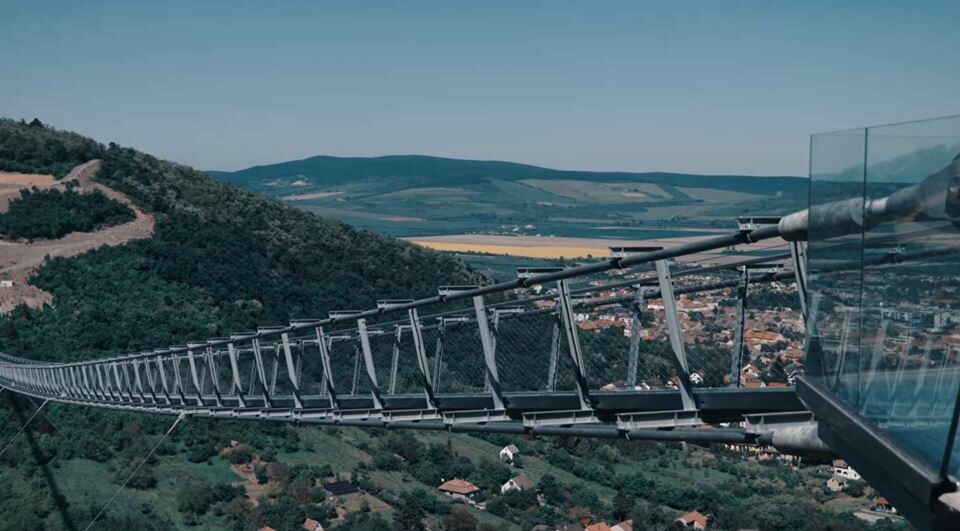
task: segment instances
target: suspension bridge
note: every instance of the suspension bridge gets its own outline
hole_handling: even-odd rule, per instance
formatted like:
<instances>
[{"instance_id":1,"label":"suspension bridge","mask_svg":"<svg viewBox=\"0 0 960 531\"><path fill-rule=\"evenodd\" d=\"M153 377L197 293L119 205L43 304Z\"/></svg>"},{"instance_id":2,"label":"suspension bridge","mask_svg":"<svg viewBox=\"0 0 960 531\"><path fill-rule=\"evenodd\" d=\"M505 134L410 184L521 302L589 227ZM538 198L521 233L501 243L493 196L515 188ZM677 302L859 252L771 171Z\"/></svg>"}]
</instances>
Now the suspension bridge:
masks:
<instances>
[{"instance_id":1,"label":"suspension bridge","mask_svg":"<svg viewBox=\"0 0 960 531\"><path fill-rule=\"evenodd\" d=\"M382 300L369 310L332 309L327 316L123 355L66 363L39 362L6 354L0 356L0 387L47 401L156 414L343 426L726 443L770 445L786 452L822 456L843 455L916 522L934 522L951 505L939 497L957 491L949 468L932 470L889 439L899 430L950 429L947 462L957 428L957 365L943 361L937 366L929 355L914 369L864 370L863 360L845 357L855 332L850 318L836 322L835 281L866 267L927 261L956 253L955 236L960 172L957 163L889 197L828 202L784 217L743 217L736 230L669 248L613 247L610 258L568 268L520 268L515 279L485 286L441 286L426 299ZM758 355L749 349L750 295L772 286L795 300L805 336L807 373L790 386L747 387L741 372ZM720 292L733 303L732 346L689 339L689 315L681 320L680 297ZM905 219L946 222L946 227L863 237L865 230ZM855 411L843 403L844 392L862 377L878 383L869 406ZM887 249L851 259L810 260L810 253L844 252L850 235L860 236L863 248ZM690 257L735 248L740 255L706 264ZM604 312L615 315L624 326L614 329L594 326ZM724 313L717 310L700 312L704 327ZM897 409L903 393L909 391L914 409Z\"/></svg>"}]
</instances>

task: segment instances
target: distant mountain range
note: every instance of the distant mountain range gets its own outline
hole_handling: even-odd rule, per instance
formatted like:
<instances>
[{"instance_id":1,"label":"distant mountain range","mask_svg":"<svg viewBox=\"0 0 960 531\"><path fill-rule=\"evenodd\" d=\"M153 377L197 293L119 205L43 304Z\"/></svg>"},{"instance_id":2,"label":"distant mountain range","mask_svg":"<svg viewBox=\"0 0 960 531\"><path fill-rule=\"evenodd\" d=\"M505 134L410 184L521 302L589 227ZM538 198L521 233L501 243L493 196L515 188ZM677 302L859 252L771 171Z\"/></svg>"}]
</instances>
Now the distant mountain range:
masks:
<instances>
[{"instance_id":1,"label":"distant mountain range","mask_svg":"<svg viewBox=\"0 0 960 531\"><path fill-rule=\"evenodd\" d=\"M707 175L661 172L603 172L559 170L510 162L455 159L420 155L393 155L377 157L346 157L316 156L304 159L254 167L233 172L213 171L207 172L223 180L253 189L270 190L284 189L291 185L295 188L314 189L361 182L387 184L394 189L477 185L491 179L504 181L555 180L650 183L660 185L703 188L732 191L748 191L754 194L770 195L806 191L807 179L803 177L783 176Z\"/></svg>"}]
</instances>

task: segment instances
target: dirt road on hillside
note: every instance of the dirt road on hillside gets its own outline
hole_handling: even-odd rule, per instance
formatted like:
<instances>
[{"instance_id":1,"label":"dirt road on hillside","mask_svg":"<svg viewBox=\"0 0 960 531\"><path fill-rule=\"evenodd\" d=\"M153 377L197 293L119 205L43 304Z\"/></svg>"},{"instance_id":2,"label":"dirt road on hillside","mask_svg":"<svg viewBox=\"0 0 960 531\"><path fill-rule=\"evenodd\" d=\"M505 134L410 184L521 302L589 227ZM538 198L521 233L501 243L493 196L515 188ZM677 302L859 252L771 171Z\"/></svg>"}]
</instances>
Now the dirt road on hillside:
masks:
<instances>
[{"instance_id":1,"label":"dirt road on hillside","mask_svg":"<svg viewBox=\"0 0 960 531\"><path fill-rule=\"evenodd\" d=\"M31 242L0 240L0 282L13 281L13 287L0 286L0 314L8 313L19 304L25 304L30 307L37 308L52 301L52 295L26 283L29 278L49 257L65 257L74 256L107 245L120 245L132 240L148 238L153 234L155 222L153 216L144 212L133 204L127 196L106 186L91 181L101 167L101 161L93 160L76 167L59 182L48 176L0 173L0 188L3 192L0 204L0 212L6 211L9 202L19 196L19 189L28 188L32 186L63 189L68 181L78 182L78 191L85 192L100 190L103 194L128 206L134 211L136 216L133 221L93 232L75 232L58 239L48 240L38 240Z\"/></svg>"}]
</instances>

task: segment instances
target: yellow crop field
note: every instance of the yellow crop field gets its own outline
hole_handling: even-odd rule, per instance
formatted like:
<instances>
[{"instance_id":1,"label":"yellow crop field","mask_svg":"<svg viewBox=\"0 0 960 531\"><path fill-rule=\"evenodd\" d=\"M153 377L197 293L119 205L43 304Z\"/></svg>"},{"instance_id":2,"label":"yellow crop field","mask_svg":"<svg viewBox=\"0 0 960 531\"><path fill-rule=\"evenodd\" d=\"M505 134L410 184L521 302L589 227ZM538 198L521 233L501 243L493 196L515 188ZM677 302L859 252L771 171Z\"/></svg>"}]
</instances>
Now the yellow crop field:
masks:
<instances>
[{"instance_id":1,"label":"yellow crop field","mask_svg":"<svg viewBox=\"0 0 960 531\"><path fill-rule=\"evenodd\" d=\"M602 246L593 247L585 246L537 246L461 243L410 239L412 243L439 251L462 252L476 252L533 258L555 259L560 258L579 258L591 255L595 257L603 257L609 255L609 248Z\"/></svg>"}]
</instances>

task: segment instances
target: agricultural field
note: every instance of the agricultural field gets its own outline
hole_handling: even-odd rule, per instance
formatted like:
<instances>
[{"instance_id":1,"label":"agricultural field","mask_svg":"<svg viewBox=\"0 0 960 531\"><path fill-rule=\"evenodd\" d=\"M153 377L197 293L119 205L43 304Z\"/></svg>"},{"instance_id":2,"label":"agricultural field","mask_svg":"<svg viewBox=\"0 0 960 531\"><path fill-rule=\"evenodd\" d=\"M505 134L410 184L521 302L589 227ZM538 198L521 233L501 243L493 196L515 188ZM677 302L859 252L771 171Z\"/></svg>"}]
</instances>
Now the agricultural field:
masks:
<instances>
[{"instance_id":1,"label":"agricultural field","mask_svg":"<svg viewBox=\"0 0 960 531\"><path fill-rule=\"evenodd\" d=\"M469 234L406 238L413 243L436 250L457 253L481 253L553 260L584 259L604 258L609 256L611 246L653 246L668 247L697 242L709 236L678 232L678 236L670 237L656 236L631 240L588 238ZM769 250L782 249L786 242L778 238L756 244L686 255L676 260L688 262L721 263L749 254L762 254ZM470 262L468 254L465 259Z\"/></svg>"},{"instance_id":2,"label":"agricultural field","mask_svg":"<svg viewBox=\"0 0 960 531\"><path fill-rule=\"evenodd\" d=\"M665 236L647 234L654 230L732 228L734 216L747 212L775 214L793 211L806 201L806 179L795 177L710 176L685 174L564 171L499 161L473 161L421 156L390 156L371 158L316 157L230 172L210 172L213 176L280 199L317 214L391 236L412 237L458 234L507 234L638 240Z\"/></svg>"},{"instance_id":3,"label":"agricultural field","mask_svg":"<svg viewBox=\"0 0 960 531\"><path fill-rule=\"evenodd\" d=\"M788 177L706 176L686 174L570 172L492 161L469 161L409 156L365 159L314 158L232 172L211 172L216 177L270 195L309 212L388 236L399 237L428 248L455 254L480 269L489 267L489 259L480 256L499 255L519 260L576 260L608 256L610 245L673 245L735 229L735 217L744 214L782 214L802 208L807 197L804 179Z\"/></svg>"}]
</instances>

